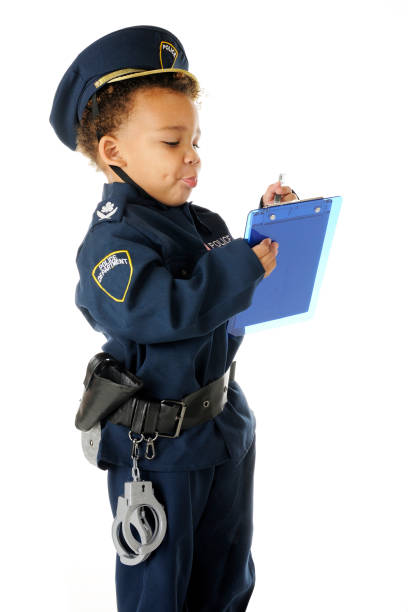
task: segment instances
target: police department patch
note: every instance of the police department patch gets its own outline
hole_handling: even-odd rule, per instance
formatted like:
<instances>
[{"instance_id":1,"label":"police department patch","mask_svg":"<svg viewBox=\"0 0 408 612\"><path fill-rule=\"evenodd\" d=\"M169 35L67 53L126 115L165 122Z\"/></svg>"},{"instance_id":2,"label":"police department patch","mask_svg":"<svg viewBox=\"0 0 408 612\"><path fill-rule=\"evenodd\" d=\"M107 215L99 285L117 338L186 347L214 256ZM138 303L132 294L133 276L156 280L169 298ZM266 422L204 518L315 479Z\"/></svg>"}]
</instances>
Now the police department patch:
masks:
<instances>
[{"instance_id":1,"label":"police department patch","mask_svg":"<svg viewBox=\"0 0 408 612\"><path fill-rule=\"evenodd\" d=\"M128 250L118 250L108 254L92 269L92 276L99 287L110 297L114 300L119 302L123 302L127 292L133 272L133 268L130 256Z\"/></svg>"}]
</instances>

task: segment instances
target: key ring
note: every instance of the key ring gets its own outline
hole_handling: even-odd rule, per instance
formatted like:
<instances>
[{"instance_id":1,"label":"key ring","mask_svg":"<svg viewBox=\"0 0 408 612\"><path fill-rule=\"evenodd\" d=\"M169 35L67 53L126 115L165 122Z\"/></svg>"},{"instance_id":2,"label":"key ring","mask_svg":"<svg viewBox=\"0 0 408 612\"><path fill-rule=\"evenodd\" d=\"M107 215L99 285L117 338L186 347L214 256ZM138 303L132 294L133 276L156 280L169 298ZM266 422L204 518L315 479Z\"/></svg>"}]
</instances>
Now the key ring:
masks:
<instances>
[{"instance_id":1,"label":"key ring","mask_svg":"<svg viewBox=\"0 0 408 612\"><path fill-rule=\"evenodd\" d=\"M149 437L144 439L146 439L146 441L145 458L151 460L156 456L154 444L154 442L158 437L158 433L156 430L155 434L156 434L154 438ZM148 454L151 449L152 454L150 455Z\"/></svg>"}]
</instances>

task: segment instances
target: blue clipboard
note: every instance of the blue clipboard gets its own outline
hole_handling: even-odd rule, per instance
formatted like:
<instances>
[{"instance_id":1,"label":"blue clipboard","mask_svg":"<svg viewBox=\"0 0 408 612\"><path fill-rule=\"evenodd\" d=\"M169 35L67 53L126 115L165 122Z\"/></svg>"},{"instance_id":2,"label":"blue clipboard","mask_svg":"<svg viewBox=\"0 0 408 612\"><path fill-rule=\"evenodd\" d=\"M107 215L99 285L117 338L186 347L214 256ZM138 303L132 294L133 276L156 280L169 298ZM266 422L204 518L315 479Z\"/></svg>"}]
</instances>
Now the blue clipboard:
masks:
<instances>
[{"instance_id":1,"label":"blue clipboard","mask_svg":"<svg viewBox=\"0 0 408 612\"><path fill-rule=\"evenodd\" d=\"M244 238L252 248L267 237L279 243L279 252L277 258L277 265L267 278L262 279L255 290L250 307L229 319L227 330L230 334L241 335L307 319L313 316L342 201L342 195L333 197L299 200L285 204L274 205L264 208L251 210L248 214Z\"/></svg>"}]
</instances>

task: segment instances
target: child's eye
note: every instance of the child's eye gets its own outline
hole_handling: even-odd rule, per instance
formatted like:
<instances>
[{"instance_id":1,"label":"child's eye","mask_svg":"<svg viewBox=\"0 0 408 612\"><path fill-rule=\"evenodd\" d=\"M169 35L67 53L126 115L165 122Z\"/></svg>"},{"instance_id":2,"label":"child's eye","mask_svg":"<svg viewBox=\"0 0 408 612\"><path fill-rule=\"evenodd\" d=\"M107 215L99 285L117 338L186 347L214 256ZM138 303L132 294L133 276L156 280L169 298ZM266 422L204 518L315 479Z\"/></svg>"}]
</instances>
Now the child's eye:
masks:
<instances>
[{"instance_id":1,"label":"child's eye","mask_svg":"<svg viewBox=\"0 0 408 612\"><path fill-rule=\"evenodd\" d=\"M180 143L178 142L170 142L162 141L166 144L172 145L176 145ZM192 145L198 148L200 148L199 145L195 144L196 145Z\"/></svg>"}]
</instances>

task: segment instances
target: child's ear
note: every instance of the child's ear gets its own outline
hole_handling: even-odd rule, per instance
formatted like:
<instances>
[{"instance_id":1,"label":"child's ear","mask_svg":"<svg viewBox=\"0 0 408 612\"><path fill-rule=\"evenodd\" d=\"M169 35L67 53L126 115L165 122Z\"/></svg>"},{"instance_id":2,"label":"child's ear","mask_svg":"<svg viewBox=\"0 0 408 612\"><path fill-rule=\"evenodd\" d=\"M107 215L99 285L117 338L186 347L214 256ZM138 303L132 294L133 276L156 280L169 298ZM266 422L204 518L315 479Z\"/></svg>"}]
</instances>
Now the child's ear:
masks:
<instances>
[{"instance_id":1,"label":"child's ear","mask_svg":"<svg viewBox=\"0 0 408 612\"><path fill-rule=\"evenodd\" d=\"M106 165L113 165L122 166L125 160L123 159L121 155L118 141L114 137L106 135L107 136L103 136L99 142L99 153L100 157Z\"/></svg>"}]
</instances>

